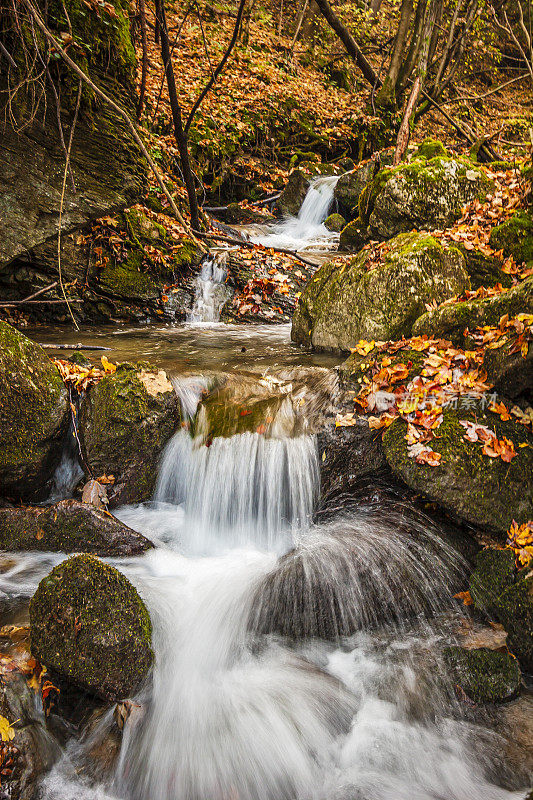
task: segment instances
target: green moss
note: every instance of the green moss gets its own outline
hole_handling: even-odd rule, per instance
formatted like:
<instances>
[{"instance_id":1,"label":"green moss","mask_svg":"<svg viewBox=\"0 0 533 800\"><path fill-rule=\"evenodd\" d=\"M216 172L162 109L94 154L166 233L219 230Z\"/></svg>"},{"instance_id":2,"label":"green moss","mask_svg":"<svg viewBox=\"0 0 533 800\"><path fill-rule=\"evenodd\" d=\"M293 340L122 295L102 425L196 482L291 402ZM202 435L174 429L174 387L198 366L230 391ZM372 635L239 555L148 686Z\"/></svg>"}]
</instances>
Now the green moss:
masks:
<instances>
[{"instance_id":1,"label":"green moss","mask_svg":"<svg viewBox=\"0 0 533 800\"><path fill-rule=\"evenodd\" d=\"M131 250L126 260L120 264L110 260L108 264L100 274L99 279L99 285L113 295L131 299L153 299L159 295L159 287L150 276L139 271L143 260L143 252L139 250Z\"/></svg>"},{"instance_id":2,"label":"green moss","mask_svg":"<svg viewBox=\"0 0 533 800\"><path fill-rule=\"evenodd\" d=\"M436 157L448 158L449 156L448 152L444 146L440 141L429 138L426 138L418 147L416 151L415 157L429 159Z\"/></svg>"},{"instance_id":3,"label":"green moss","mask_svg":"<svg viewBox=\"0 0 533 800\"><path fill-rule=\"evenodd\" d=\"M325 227L330 231L335 232L339 232L343 229L346 224L346 221L342 215L337 213L333 213L328 216L324 222Z\"/></svg>"},{"instance_id":4,"label":"green moss","mask_svg":"<svg viewBox=\"0 0 533 800\"><path fill-rule=\"evenodd\" d=\"M28 496L47 480L59 453L63 429L66 423L66 390L58 372L41 347L4 322L0 320L0 485L5 492L20 496Z\"/></svg>"},{"instance_id":5,"label":"green moss","mask_svg":"<svg viewBox=\"0 0 533 800\"><path fill-rule=\"evenodd\" d=\"M485 610L488 614L493 614L498 604L498 600L502 593L514 583L516 570L514 552L510 549L485 548L476 557L476 567L470 579L469 591L477 608Z\"/></svg>"},{"instance_id":6,"label":"green moss","mask_svg":"<svg viewBox=\"0 0 533 800\"><path fill-rule=\"evenodd\" d=\"M125 211L124 215L129 233L135 243L140 246L143 240L153 244L154 241L165 242L167 235L166 229L161 225L136 208L132 208Z\"/></svg>"},{"instance_id":7,"label":"green moss","mask_svg":"<svg viewBox=\"0 0 533 800\"><path fill-rule=\"evenodd\" d=\"M518 573L516 582L505 590L500 597L497 604L496 613L508 633L507 643L511 651L519 658L525 669L529 671L533 670L533 574L529 566Z\"/></svg>"},{"instance_id":8,"label":"green moss","mask_svg":"<svg viewBox=\"0 0 533 800\"><path fill-rule=\"evenodd\" d=\"M518 694L521 682L521 672L517 660L507 653L499 652L485 648L467 650L460 647L448 647L445 652L445 658L454 680L464 691L469 698L477 703L496 703L510 700Z\"/></svg>"},{"instance_id":9,"label":"green moss","mask_svg":"<svg viewBox=\"0 0 533 800\"><path fill-rule=\"evenodd\" d=\"M83 688L107 700L120 700L130 696L137 690L147 674L153 659L151 644L151 622L147 609L135 589L122 573L92 556L85 554L70 558L58 565L40 584L30 604L31 646L32 652L40 661Z\"/></svg>"},{"instance_id":10,"label":"green moss","mask_svg":"<svg viewBox=\"0 0 533 800\"><path fill-rule=\"evenodd\" d=\"M506 289L512 286L512 277L501 270L502 264L501 260L493 256L486 256L481 251L468 249L461 243L457 243L456 246L460 251L465 259L466 268L470 278L472 290L481 287L492 287L499 283Z\"/></svg>"},{"instance_id":11,"label":"green moss","mask_svg":"<svg viewBox=\"0 0 533 800\"><path fill-rule=\"evenodd\" d=\"M173 265L177 271L181 271L186 267L193 266L197 266L200 262L203 256L203 254L192 240L184 239L180 241L179 247L173 248Z\"/></svg>"},{"instance_id":12,"label":"green moss","mask_svg":"<svg viewBox=\"0 0 533 800\"><path fill-rule=\"evenodd\" d=\"M520 211L504 223L493 228L490 235L490 245L496 250L502 250L506 256L512 256L517 263L525 262L528 263L533 263L533 216L529 213L524 211Z\"/></svg>"},{"instance_id":13,"label":"green moss","mask_svg":"<svg viewBox=\"0 0 533 800\"><path fill-rule=\"evenodd\" d=\"M339 243L339 249L351 252L356 252L361 249L367 240L366 229L359 218L347 224L341 231Z\"/></svg>"}]
</instances>

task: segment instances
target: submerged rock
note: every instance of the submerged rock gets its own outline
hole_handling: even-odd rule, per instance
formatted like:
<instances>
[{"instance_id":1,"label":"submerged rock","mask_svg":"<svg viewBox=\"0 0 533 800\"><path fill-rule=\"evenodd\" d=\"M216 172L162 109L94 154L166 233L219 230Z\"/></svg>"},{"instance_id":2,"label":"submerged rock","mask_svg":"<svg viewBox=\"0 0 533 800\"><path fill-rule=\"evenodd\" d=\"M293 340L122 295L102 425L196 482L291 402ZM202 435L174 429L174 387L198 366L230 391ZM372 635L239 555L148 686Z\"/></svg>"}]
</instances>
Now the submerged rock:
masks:
<instances>
[{"instance_id":1,"label":"submerged rock","mask_svg":"<svg viewBox=\"0 0 533 800\"><path fill-rule=\"evenodd\" d=\"M465 693L471 700L477 703L495 703L507 701L515 697L520 690L521 678L521 672L517 659L508 653L495 651L487 648L473 649L469 650L459 647L448 647L445 652L445 658L451 672L454 681Z\"/></svg>"},{"instance_id":2,"label":"submerged rock","mask_svg":"<svg viewBox=\"0 0 533 800\"><path fill-rule=\"evenodd\" d=\"M483 454L481 442L468 442L464 437L465 429L460 423L460 419L473 419L472 411L443 409L444 418L435 437L431 442L431 448L442 455L440 463L435 467L417 463L408 453L408 444L405 438L407 423L401 419L396 419L383 435L383 444L386 458L394 473L410 487L462 519L503 536L513 519L533 519L533 436L525 426L513 421L504 422L497 416L476 409L475 421L493 430L500 441L504 436L513 442L516 452L510 463Z\"/></svg>"},{"instance_id":3,"label":"submerged rock","mask_svg":"<svg viewBox=\"0 0 533 800\"><path fill-rule=\"evenodd\" d=\"M461 216L463 205L477 197L483 198L493 185L479 168L466 160L457 160L439 156L427 159L419 157L398 166L381 170L360 196L359 209L362 221L368 224L368 232L372 238L389 239L400 233L415 229L432 229L446 227Z\"/></svg>"},{"instance_id":4,"label":"submerged rock","mask_svg":"<svg viewBox=\"0 0 533 800\"><path fill-rule=\"evenodd\" d=\"M139 533L129 528L110 514L91 505L73 500L64 500L50 506L6 508L0 509L0 549L11 552L24 551L59 552L67 553L85 552L103 556L129 556L138 555L153 547L152 543Z\"/></svg>"},{"instance_id":5,"label":"submerged rock","mask_svg":"<svg viewBox=\"0 0 533 800\"><path fill-rule=\"evenodd\" d=\"M122 363L113 375L108 375L92 388L82 411L80 427L87 461L95 475L114 474L115 483L108 487L108 495L111 506L121 503L145 501L150 498L156 481L157 465L161 452L180 422L179 403L165 372Z\"/></svg>"},{"instance_id":6,"label":"submerged rock","mask_svg":"<svg viewBox=\"0 0 533 800\"><path fill-rule=\"evenodd\" d=\"M42 580L30 603L31 649L36 658L67 680L107 701L119 701L136 693L145 680L153 660L151 645L151 623L147 609L133 586L119 571L91 556L84 554L70 558L55 567L49 575Z\"/></svg>"},{"instance_id":7,"label":"submerged rock","mask_svg":"<svg viewBox=\"0 0 533 800\"><path fill-rule=\"evenodd\" d=\"M44 487L59 460L63 434L66 426L67 392L59 373L42 348L4 322L0 320L0 494L18 498L31 498L37 496Z\"/></svg>"},{"instance_id":8,"label":"submerged rock","mask_svg":"<svg viewBox=\"0 0 533 800\"><path fill-rule=\"evenodd\" d=\"M415 321L424 311L427 303L442 301L469 288L469 280L464 268L464 258L456 248L445 248L430 235L418 233L409 233L398 236L385 246L365 249L345 265L327 262L321 266L302 294L293 319L292 340L319 350L348 351L360 338L387 340L409 335Z\"/></svg>"}]
</instances>

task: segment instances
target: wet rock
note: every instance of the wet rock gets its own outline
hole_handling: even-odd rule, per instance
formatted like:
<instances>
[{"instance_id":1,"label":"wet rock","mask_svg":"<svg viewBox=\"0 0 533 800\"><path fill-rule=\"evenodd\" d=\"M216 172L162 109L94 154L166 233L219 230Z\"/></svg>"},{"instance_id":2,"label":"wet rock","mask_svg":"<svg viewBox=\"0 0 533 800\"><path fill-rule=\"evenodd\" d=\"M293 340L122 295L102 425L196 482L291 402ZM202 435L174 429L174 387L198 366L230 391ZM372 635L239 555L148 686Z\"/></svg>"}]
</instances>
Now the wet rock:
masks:
<instances>
[{"instance_id":1,"label":"wet rock","mask_svg":"<svg viewBox=\"0 0 533 800\"><path fill-rule=\"evenodd\" d=\"M358 252L364 245L368 239L365 225L361 221L359 217L353 221L347 224L341 231L339 242L339 249L348 252Z\"/></svg>"},{"instance_id":2,"label":"wet rock","mask_svg":"<svg viewBox=\"0 0 533 800\"><path fill-rule=\"evenodd\" d=\"M153 547L152 543L138 532L132 530L108 513L91 505L73 500L64 500L51 506L4 508L0 510L0 549L10 552L24 551L59 552L67 553L86 552L106 557L129 556L138 555Z\"/></svg>"},{"instance_id":3,"label":"wet rock","mask_svg":"<svg viewBox=\"0 0 533 800\"><path fill-rule=\"evenodd\" d=\"M60 457L63 433L67 423L67 392L59 373L42 348L4 322L0 321L0 494L18 498L31 498L39 495L48 480Z\"/></svg>"},{"instance_id":4,"label":"wet rock","mask_svg":"<svg viewBox=\"0 0 533 800\"><path fill-rule=\"evenodd\" d=\"M155 484L159 456L180 422L179 403L165 372L122 363L113 375L108 375L92 388L82 409L80 426L86 458L94 475L113 474L116 482L107 489L110 506L130 502L139 502L150 498Z\"/></svg>"},{"instance_id":5,"label":"wet rock","mask_svg":"<svg viewBox=\"0 0 533 800\"><path fill-rule=\"evenodd\" d=\"M48 772L61 755L60 746L47 729L45 717L37 702L35 693L29 686L24 676L16 672L11 672L3 677L0 684L0 714L10 722L16 733L11 743L2 743L1 748L12 746L16 747L16 752L10 754L14 759L14 770L6 775L2 770L1 788L7 792L3 797L8 797L12 800L28 800L37 796L38 784L44 773ZM2 762L1 769L6 768Z\"/></svg>"},{"instance_id":6,"label":"wet rock","mask_svg":"<svg viewBox=\"0 0 533 800\"><path fill-rule=\"evenodd\" d=\"M460 647L448 647L445 652L445 658L455 683L461 688L470 699L476 703L496 703L510 700L519 693L521 681L521 671L516 658L505 652L500 652L485 648L467 650Z\"/></svg>"},{"instance_id":7,"label":"wet rock","mask_svg":"<svg viewBox=\"0 0 533 800\"><path fill-rule=\"evenodd\" d=\"M483 299L479 299L457 303L437 308L422 314L413 325L413 335L420 335L425 334L431 337L449 339L455 344L460 346L465 344L465 329L473 331L478 327L498 325L500 318L506 314L511 318L520 313L533 313L533 277L529 277L517 285L497 295Z\"/></svg>"},{"instance_id":8,"label":"wet rock","mask_svg":"<svg viewBox=\"0 0 533 800\"><path fill-rule=\"evenodd\" d=\"M533 391L533 343L530 343L525 353L520 352L510 352L516 344L516 339L512 340L505 336L500 339L501 346L494 349L487 348L484 353L483 366L487 373L488 379L498 392L508 398L515 398L523 395L531 398Z\"/></svg>"},{"instance_id":9,"label":"wet rock","mask_svg":"<svg viewBox=\"0 0 533 800\"><path fill-rule=\"evenodd\" d=\"M334 190L334 197L336 201L339 212L348 220L353 219L358 216L358 205L359 199L365 187L373 179L376 169L376 161L370 160L351 171L340 176Z\"/></svg>"},{"instance_id":10,"label":"wet rock","mask_svg":"<svg viewBox=\"0 0 533 800\"><path fill-rule=\"evenodd\" d=\"M55 567L49 575L42 580L30 604L31 652L43 663L67 680L88 692L108 701L118 701L133 695L145 680L153 660L151 645L151 622L145 605L132 585L119 571L91 556L86 554L72 557Z\"/></svg>"},{"instance_id":11,"label":"wet rock","mask_svg":"<svg viewBox=\"0 0 533 800\"><path fill-rule=\"evenodd\" d=\"M463 205L477 197L484 198L492 184L481 170L470 162L441 157L427 158L415 157L412 161L395 167L382 169L364 191L359 199L359 211L363 222L368 222L368 231L371 238L389 239L400 233L416 229L432 229L446 227L461 216Z\"/></svg>"},{"instance_id":12,"label":"wet rock","mask_svg":"<svg viewBox=\"0 0 533 800\"><path fill-rule=\"evenodd\" d=\"M530 212L524 211L520 211L504 223L494 227L491 231L489 242L491 247L497 250L502 250L506 256L512 256L517 263L525 262L529 263L533 262L533 220Z\"/></svg>"},{"instance_id":13,"label":"wet rock","mask_svg":"<svg viewBox=\"0 0 533 800\"><path fill-rule=\"evenodd\" d=\"M482 550L476 558L476 568L471 576L469 590L472 598L477 608L485 610L488 614L496 614L498 601L502 593L514 583L516 571L514 552L510 549L497 549L489 547Z\"/></svg>"},{"instance_id":14,"label":"wet rock","mask_svg":"<svg viewBox=\"0 0 533 800\"><path fill-rule=\"evenodd\" d=\"M295 169L290 175L286 186L276 204L283 214L296 216L304 200L310 185L310 183L305 173L299 169Z\"/></svg>"},{"instance_id":15,"label":"wet rock","mask_svg":"<svg viewBox=\"0 0 533 800\"><path fill-rule=\"evenodd\" d=\"M324 225L329 231L334 232L339 232L346 226L346 221L342 215L338 213L333 213L328 216L324 221Z\"/></svg>"},{"instance_id":16,"label":"wet rock","mask_svg":"<svg viewBox=\"0 0 533 800\"><path fill-rule=\"evenodd\" d=\"M387 340L410 335L415 320L424 312L426 303L441 302L469 288L469 280L464 268L464 259L457 249L444 247L428 234L411 233L398 236L385 247L365 249L345 265L327 262L321 266L302 294L293 319L292 340L318 350L349 351L361 338Z\"/></svg>"},{"instance_id":17,"label":"wet rock","mask_svg":"<svg viewBox=\"0 0 533 800\"><path fill-rule=\"evenodd\" d=\"M526 427L513 421L504 422L495 415L476 410L475 418L478 424L487 425L500 440L505 436L514 443L517 454L510 463L484 455L479 442L470 442L464 439L464 427L460 425L459 419L473 419L472 412L445 409L443 421L438 430L438 435L431 443L431 448L442 456L439 466L433 467L418 463L409 457L405 437L407 426L404 420L398 419L388 428L383 437L385 456L394 473L415 491L438 503L457 517L504 536L513 519L531 519L533 514L533 436Z\"/></svg>"}]
</instances>

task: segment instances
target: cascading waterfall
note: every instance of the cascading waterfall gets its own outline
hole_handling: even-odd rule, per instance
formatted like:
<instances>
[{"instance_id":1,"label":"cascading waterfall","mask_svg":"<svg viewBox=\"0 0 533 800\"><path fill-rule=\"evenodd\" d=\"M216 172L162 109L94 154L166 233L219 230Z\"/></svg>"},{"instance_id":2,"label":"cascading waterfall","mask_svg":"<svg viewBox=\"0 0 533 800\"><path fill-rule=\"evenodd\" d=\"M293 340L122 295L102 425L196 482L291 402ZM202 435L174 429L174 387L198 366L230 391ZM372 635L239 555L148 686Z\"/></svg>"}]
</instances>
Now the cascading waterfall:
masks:
<instances>
[{"instance_id":1,"label":"cascading waterfall","mask_svg":"<svg viewBox=\"0 0 533 800\"><path fill-rule=\"evenodd\" d=\"M203 261L199 275L195 281L195 293L192 308L187 317L187 323L215 323L219 321L221 308L230 296L230 291L225 282L227 253L222 252Z\"/></svg>"},{"instance_id":2,"label":"cascading waterfall","mask_svg":"<svg viewBox=\"0 0 533 800\"><path fill-rule=\"evenodd\" d=\"M329 231L323 224L333 203L335 186L338 180L338 176L321 176L312 182L297 216L291 216L279 223L273 224L260 233L251 237L251 241L270 247L279 247L293 250L316 249L328 249L338 242L338 235Z\"/></svg>"},{"instance_id":3,"label":"cascading waterfall","mask_svg":"<svg viewBox=\"0 0 533 800\"><path fill-rule=\"evenodd\" d=\"M201 445L183 430L169 443L162 463L154 502L148 506L126 507L118 514L129 524L168 543L121 566L145 598L152 616L155 663L152 680L136 699L138 710L125 725L121 752L113 775L101 776L102 784L89 783L84 765L89 757L89 741L72 747L43 783L45 800L207 800L517 800L525 794L501 788L495 780L500 739L464 720L446 677L439 648L449 641L458 618L429 623L429 617L451 608L450 597L463 563L419 518L410 522L405 511L382 508L378 515L360 511L316 527L310 522L318 484L317 450L313 436L270 440L255 434L243 434ZM495 754L491 764L481 761L472 749L471 740L484 738L486 750ZM97 732L103 742L112 723L108 714ZM337 630L325 630L325 621L336 622Z\"/></svg>"}]
</instances>

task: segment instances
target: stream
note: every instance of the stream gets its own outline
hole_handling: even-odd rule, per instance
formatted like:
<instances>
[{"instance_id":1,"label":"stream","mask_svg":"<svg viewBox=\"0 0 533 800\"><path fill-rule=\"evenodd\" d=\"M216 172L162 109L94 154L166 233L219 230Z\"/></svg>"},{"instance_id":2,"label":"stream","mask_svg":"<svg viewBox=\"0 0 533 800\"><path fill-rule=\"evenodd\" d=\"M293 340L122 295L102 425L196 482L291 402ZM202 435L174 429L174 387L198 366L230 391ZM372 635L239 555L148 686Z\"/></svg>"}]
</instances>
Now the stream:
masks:
<instances>
[{"instance_id":1,"label":"stream","mask_svg":"<svg viewBox=\"0 0 533 800\"><path fill-rule=\"evenodd\" d=\"M457 700L444 667L443 648L456 640L464 618L451 597L464 582L466 565L429 520L411 516L408 507L364 504L318 524L313 522L320 488L318 444L314 434L264 436L250 432L213 440L208 447L180 429L164 449L153 502L116 509L116 516L154 541L157 547L139 558L111 561L131 579L148 606L153 623L154 669L125 727L119 756L111 774L88 778L84 765L98 742L105 743L113 724L112 711L104 715L89 737L71 741L42 786L42 800L508 800L524 798L523 784L505 762L509 744L481 714L474 714ZM149 360L173 374L218 370L230 372L251 369L263 373L275 367L334 366L341 358L302 352L290 342L288 326L231 326L204 319L206 306L213 317L212 291L224 281L220 264L209 264L199 276L196 308L186 325L131 327L73 332L41 329L33 334L41 343L82 342L110 347L109 360ZM61 555L19 553L0 575L0 591L24 603ZM312 205L322 207L306 240L323 243L322 222L329 207L318 189ZM293 218L265 235L301 243ZM195 404L183 410L195 416Z\"/></svg>"}]
</instances>

